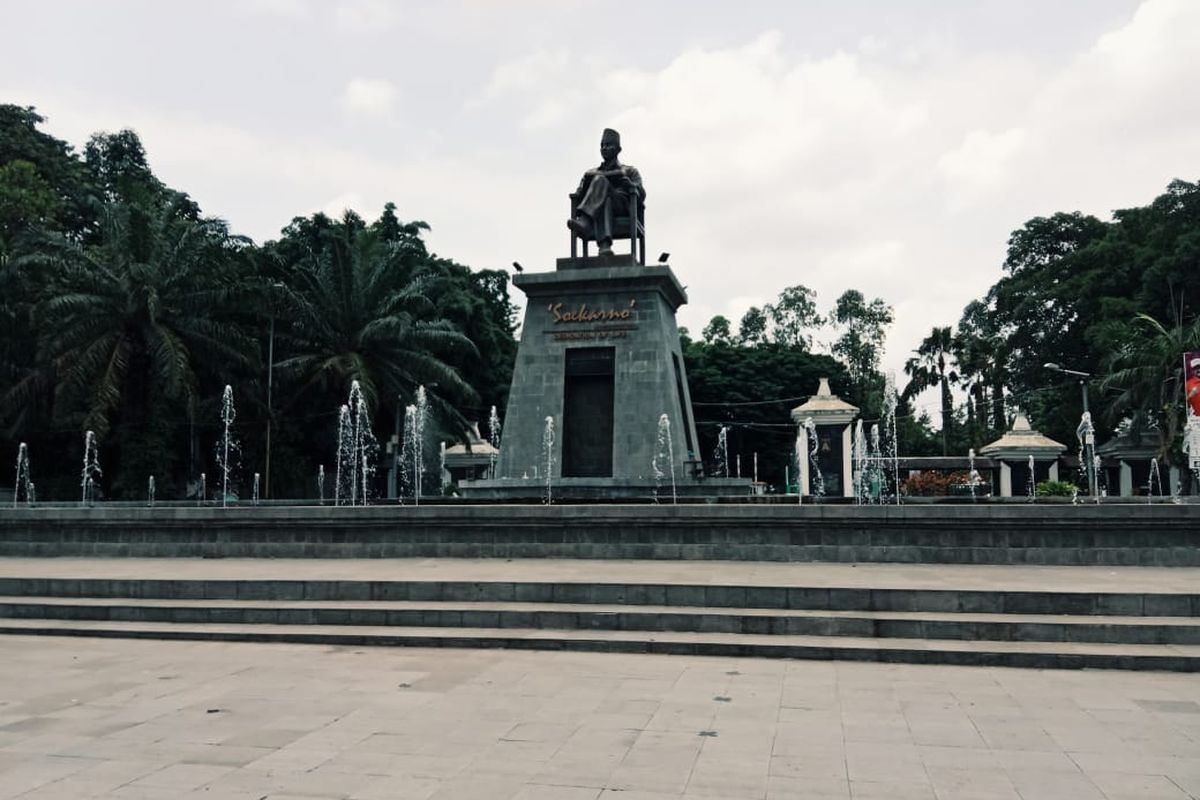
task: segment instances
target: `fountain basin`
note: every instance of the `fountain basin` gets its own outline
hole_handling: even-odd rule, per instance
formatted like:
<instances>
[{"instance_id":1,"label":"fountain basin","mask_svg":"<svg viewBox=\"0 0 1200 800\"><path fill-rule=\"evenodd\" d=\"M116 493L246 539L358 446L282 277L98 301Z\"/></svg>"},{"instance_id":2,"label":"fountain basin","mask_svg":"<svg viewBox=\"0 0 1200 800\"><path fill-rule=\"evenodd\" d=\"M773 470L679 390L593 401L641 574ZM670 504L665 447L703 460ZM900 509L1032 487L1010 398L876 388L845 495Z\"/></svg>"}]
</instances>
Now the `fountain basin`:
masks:
<instances>
[{"instance_id":1,"label":"fountain basin","mask_svg":"<svg viewBox=\"0 0 1200 800\"><path fill-rule=\"evenodd\" d=\"M279 506L259 507L116 507L15 509L0 514L0 557L117 557L414 558L421 557L637 559L1003 564L1200 566L1200 506L1165 504L1042 505L1008 504L901 506L807 505L722 503L666 505L496 505L478 504L346 507Z\"/></svg>"}]
</instances>

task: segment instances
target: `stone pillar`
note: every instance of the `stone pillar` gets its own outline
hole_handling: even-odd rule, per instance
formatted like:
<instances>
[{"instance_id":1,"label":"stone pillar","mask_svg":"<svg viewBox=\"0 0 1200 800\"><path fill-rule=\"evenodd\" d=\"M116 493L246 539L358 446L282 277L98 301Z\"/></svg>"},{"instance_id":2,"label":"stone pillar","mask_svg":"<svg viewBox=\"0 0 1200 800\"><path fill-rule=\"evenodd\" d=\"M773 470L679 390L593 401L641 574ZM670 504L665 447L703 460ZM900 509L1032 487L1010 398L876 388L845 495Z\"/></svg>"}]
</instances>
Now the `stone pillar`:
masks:
<instances>
[{"instance_id":1,"label":"stone pillar","mask_svg":"<svg viewBox=\"0 0 1200 800\"><path fill-rule=\"evenodd\" d=\"M843 432L843 475L847 476L843 484L843 497L853 497L855 493L853 481L853 443L852 424L847 424Z\"/></svg>"},{"instance_id":2,"label":"stone pillar","mask_svg":"<svg viewBox=\"0 0 1200 800\"><path fill-rule=\"evenodd\" d=\"M1128 497L1133 495L1133 478L1131 465L1123 459L1119 461L1119 492L1121 497Z\"/></svg>"},{"instance_id":3,"label":"stone pillar","mask_svg":"<svg viewBox=\"0 0 1200 800\"><path fill-rule=\"evenodd\" d=\"M1012 473L1010 465L1004 461L1000 461L999 473L1000 475L1000 496L1005 497L1012 497Z\"/></svg>"}]
</instances>

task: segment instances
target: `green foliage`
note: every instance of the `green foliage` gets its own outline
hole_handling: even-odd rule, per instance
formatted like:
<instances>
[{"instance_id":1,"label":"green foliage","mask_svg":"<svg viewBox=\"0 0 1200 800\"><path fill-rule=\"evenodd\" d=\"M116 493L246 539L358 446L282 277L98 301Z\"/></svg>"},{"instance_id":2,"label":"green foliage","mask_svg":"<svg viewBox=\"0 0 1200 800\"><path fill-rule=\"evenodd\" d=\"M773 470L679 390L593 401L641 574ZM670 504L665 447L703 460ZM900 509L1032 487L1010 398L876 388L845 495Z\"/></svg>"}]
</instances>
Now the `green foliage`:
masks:
<instances>
[{"instance_id":1,"label":"green foliage","mask_svg":"<svg viewBox=\"0 0 1200 800\"><path fill-rule=\"evenodd\" d=\"M730 321L722 315L718 315L713 317L703 330L702 335L705 343L711 345L723 345L728 346L733 344L733 339L730 326Z\"/></svg>"},{"instance_id":2,"label":"green foliage","mask_svg":"<svg viewBox=\"0 0 1200 800\"><path fill-rule=\"evenodd\" d=\"M74 237L81 236L94 223L94 213L91 202L94 191L83 163L76 158L70 145L38 130L44 119L31 107L0 104L0 168L14 169L0 183L6 184L11 203L18 207L23 202L32 202L32 208L40 216L35 218L0 215L0 238L10 243L17 230L35 224L44 229L62 232ZM19 201L11 196L22 191L32 191L35 197ZM44 186L54 197L52 204L38 196ZM24 167L14 167L19 161L32 166L35 177L26 172Z\"/></svg>"},{"instance_id":3,"label":"green foliage","mask_svg":"<svg viewBox=\"0 0 1200 800\"><path fill-rule=\"evenodd\" d=\"M781 292L776 302L765 307L765 314L770 319L772 337L775 343L790 347L796 347L806 350L812 349L813 337L811 331L825 324L825 320L817 311L815 291L797 283L797 285L786 288Z\"/></svg>"},{"instance_id":4,"label":"green foliage","mask_svg":"<svg viewBox=\"0 0 1200 800\"><path fill-rule=\"evenodd\" d=\"M1170 465L1186 464L1180 445L1185 416L1183 353L1200 350L1200 314L1187 323L1177 317L1173 326L1168 328L1149 315L1139 314L1130 325L1121 326L1120 344L1105 362L1106 374L1100 385L1102 391L1108 393L1107 417L1108 421L1128 419L1130 432L1135 434L1154 429L1161 433L1160 451L1156 455Z\"/></svg>"},{"instance_id":5,"label":"green foliage","mask_svg":"<svg viewBox=\"0 0 1200 800\"><path fill-rule=\"evenodd\" d=\"M745 312L739 323L738 338L738 344L745 346L752 346L767 342L767 334L768 320L765 312L760 307L752 307Z\"/></svg>"},{"instance_id":6,"label":"green foliage","mask_svg":"<svg viewBox=\"0 0 1200 800\"><path fill-rule=\"evenodd\" d=\"M1117 211L1111 224L1077 213L1032 219L1012 235L1004 267L1007 274L990 289L984 304L1002 341L1003 380L1040 429L1059 441L1072 441L1081 410L1078 384L1049 372L1042 365L1051 362L1103 377L1114 353L1126 347L1137 314L1145 314L1166 326L1186 326L1200 310L1200 213L1200 184L1174 180L1149 206ZM1093 396L1093 403L1112 425L1130 406L1114 392ZM1158 390L1147 385L1142 391L1150 394Z\"/></svg>"},{"instance_id":7,"label":"green foliage","mask_svg":"<svg viewBox=\"0 0 1200 800\"><path fill-rule=\"evenodd\" d=\"M1035 487L1035 495L1038 497L1072 497L1076 495L1078 491L1078 487L1073 483L1065 481L1052 481L1048 480L1037 483Z\"/></svg>"},{"instance_id":8,"label":"green foliage","mask_svg":"<svg viewBox=\"0 0 1200 800\"><path fill-rule=\"evenodd\" d=\"M851 289L846 291L838 298L830 315L830 322L840 331L831 348L832 354L842 359L847 365L851 378L857 386L863 386L879 370L879 362L888 327L894 320L894 310L879 297L867 302L861 291Z\"/></svg>"},{"instance_id":9,"label":"green foliage","mask_svg":"<svg viewBox=\"0 0 1200 800\"><path fill-rule=\"evenodd\" d=\"M911 378L903 393L906 398L911 398L928 388L940 387L942 424L942 455L948 454L948 439L952 426L953 400L950 387L958 381L958 374L952 365L954 341L950 326L934 328L916 350L916 354L905 363L905 371Z\"/></svg>"},{"instance_id":10,"label":"green foliage","mask_svg":"<svg viewBox=\"0 0 1200 800\"><path fill-rule=\"evenodd\" d=\"M352 213L337 221L319 214L293 220L279 240L260 247L230 234L223 222L207 218L186 194L166 186L154 175L139 137L130 130L93 135L79 159L68 145L36 129L43 120L31 109L0 104L0 452L26 440L40 464L77 462L82 431L92 427L101 438L105 495L126 498L143 497L148 476L155 475L161 497L177 496L204 471L214 475L213 444L219 435L219 401L224 383L233 384L239 413L235 428L248 463L263 465L268 431L273 428L273 496L311 496L317 463L333 464L335 416L353 378L360 381L374 402L376 429L389 425L420 383L428 384L432 407L449 433L486 416L489 404L503 408L515 354L515 314L503 271L478 271L428 253L422 238L426 223L400 221L391 202L372 225ZM53 475L39 480L39 496L55 500L78 492L68 469L56 487ZM249 469L240 491L249 491Z\"/></svg>"},{"instance_id":11,"label":"green foliage","mask_svg":"<svg viewBox=\"0 0 1200 800\"><path fill-rule=\"evenodd\" d=\"M829 377L835 391L845 391L849 383L845 367L828 356L812 354L801 349L772 342L741 347L727 342L712 343L684 341L684 357L700 445L698 456L703 459L711 475L711 461L720 427L728 424L729 469L734 474L735 457L740 453L743 477L751 477L753 457L757 452L760 480L782 487L786 465L795 480L793 453L796 430L789 418L790 410L816 391L820 377Z\"/></svg>"}]
</instances>

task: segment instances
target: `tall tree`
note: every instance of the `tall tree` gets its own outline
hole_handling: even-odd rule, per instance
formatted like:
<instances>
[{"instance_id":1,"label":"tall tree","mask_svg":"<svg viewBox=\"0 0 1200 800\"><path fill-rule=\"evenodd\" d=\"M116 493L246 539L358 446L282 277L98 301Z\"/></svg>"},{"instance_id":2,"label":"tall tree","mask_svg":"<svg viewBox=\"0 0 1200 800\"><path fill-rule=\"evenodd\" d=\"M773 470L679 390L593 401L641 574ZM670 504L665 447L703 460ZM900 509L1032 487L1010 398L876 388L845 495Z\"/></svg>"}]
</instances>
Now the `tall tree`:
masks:
<instances>
[{"instance_id":1,"label":"tall tree","mask_svg":"<svg viewBox=\"0 0 1200 800\"><path fill-rule=\"evenodd\" d=\"M817 309L815 291L803 285L798 284L787 288L781 292L776 302L765 307L765 311L772 324L772 338L776 343L805 350L811 350L813 343L813 331L826 323Z\"/></svg>"},{"instance_id":2,"label":"tall tree","mask_svg":"<svg viewBox=\"0 0 1200 800\"><path fill-rule=\"evenodd\" d=\"M733 345L733 338L729 319L722 315L717 315L711 318L711 319L702 332L702 337L705 343L712 345Z\"/></svg>"},{"instance_id":3,"label":"tall tree","mask_svg":"<svg viewBox=\"0 0 1200 800\"><path fill-rule=\"evenodd\" d=\"M744 346L752 346L765 343L767 338L768 319L763 309L753 305L745 312L740 321L738 332L738 343Z\"/></svg>"},{"instance_id":4,"label":"tall tree","mask_svg":"<svg viewBox=\"0 0 1200 800\"><path fill-rule=\"evenodd\" d=\"M829 319L840 332L830 349L833 355L843 359L855 384L865 389L867 383L877 375L887 328L894 320L893 308L878 297L868 302L861 291L851 289L846 291L837 299Z\"/></svg>"},{"instance_id":5,"label":"tall tree","mask_svg":"<svg viewBox=\"0 0 1200 800\"><path fill-rule=\"evenodd\" d=\"M1105 412L1109 423L1127 419L1133 435L1158 433L1160 447L1157 455L1170 466L1186 464L1180 445L1185 416L1183 353L1200 350L1200 316L1193 316L1189 322L1177 317L1169 328L1149 315L1139 314L1127 328L1123 343L1106 361L1108 373L1099 385L1107 397ZM1190 481L1190 470L1183 468L1185 479Z\"/></svg>"},{"instance_id":6,"label":"tall tree","mask_svg":"<svg viewBox=\"0 0 1200 800\"><path fill-rule=\"evenodd\" d=\"M16 267L39 275L44 282L34 311L40 368L29 373L4 395L3 410L11 414L37 401L37 388L53 385L55 416L105 438L112 432L120 461L110 489L121 495L140 491L147 474L169 475L178 449L172 445L172 418L197 402L199 389L198 369L205 365L215 372L247 362L254 342L231 317L245 296L230 265L232 252L243 245L218 222L181 218L173 207L149 208L128 204L110 204L101 209L97 244L81 245L53 235L45 237L36 249L16 260Z\"/></svg>"},{"instance_id":7,"label":"tall tree","mask_svg":"<svg viewBox=\"0 0 1200 800\"><path fill-rule=\"evenodd\" d=\"M943 456L948 454L948 441L953 415L951 385L959 379L952 362L954 342L951 326L934 328L915 351L916 355L905 363L905 371L911 378L903 393L906 398L911 398L928 388L940 387L942 427L941 435Z\"/></svg>"},{"instance_id":8,"label":"tall tree","mask_svg":"<svg viewBox=\"0 0 1200 800\"><path fill-rule=\"evenodd\" d=\"M439 317L429 295L432 279L414 274L416 268L404 246L388 240L376 230L368 230L354 212L348 212L340 224L326 227L321 248L288 265L287 284L279 300L290 322L278 333L285 357L276 364L282 379L294 383L293 403L323 404L333 408L342 401L351 382L358 381L371 409L394 408L401 396L411 398L419 385L437 386L429 395L438 408L461 424L463 420L446 399L475 400L474 390L445 358L478 351L470 340L447 320Z\"/></svg>"}]
</instances>

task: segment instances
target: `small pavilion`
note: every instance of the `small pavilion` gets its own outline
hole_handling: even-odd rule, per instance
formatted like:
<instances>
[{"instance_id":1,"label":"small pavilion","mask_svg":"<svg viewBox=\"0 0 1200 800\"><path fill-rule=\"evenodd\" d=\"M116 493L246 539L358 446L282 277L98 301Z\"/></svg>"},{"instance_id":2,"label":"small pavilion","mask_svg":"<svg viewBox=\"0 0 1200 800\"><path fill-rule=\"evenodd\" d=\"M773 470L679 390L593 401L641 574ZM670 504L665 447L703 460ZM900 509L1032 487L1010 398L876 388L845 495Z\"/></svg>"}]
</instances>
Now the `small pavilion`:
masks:
<instances>
[{"instance_id":1,"label":"small pavilion","mask_svg":"<svg viewBox=\"0 0 1200 800\"><path fill-rule=\"evenodd\" d=\"M483 439L479 432L478 423L472 423L467 433L467 441L454 444L445 449L445 474L442 479L457 486L460 481L490 478L499 452L492 444Z\"/></svg>"},{"instance_id":2,"label":"small pavilion","mask_svg":"<svg viewBox=\"0 0 1200 800\"><path fill-rule=\"evenodd\" d=\"M981 448L980 454L1000 464L995 473L997 484L993 489L999 497L1013 497L1015 487L1020 494L1024 494L1027 486L1046 480L1055 481L1059 479L1058 461L1061 454L1067 451L1067 446L1049 438L1032 428L1026 415L1022 413L1017 413L1011 429L997 440ZM1030 459L1033 463L1033 474L1030 473Z\"/></svg>"},{"instance_id":3,"label":"small pavilion","mask_svg":"<svg viewBox=\"0 0 1200 800\"><path fill-rule=\"evenodd\" d=\"M816 394L791 411L791 417L799 427L800 447L805 454L810 453L809 435L804 422L811 417L815 428L817 440L817 465L821 473L824 496L854 497L852 474L852 424L858 416L859 408L841 399L832 393L828 378L822 377ZM803 495L814 495L814 478L809 457L799 458L798 492Z\"/></svg>"}]
</instances>

